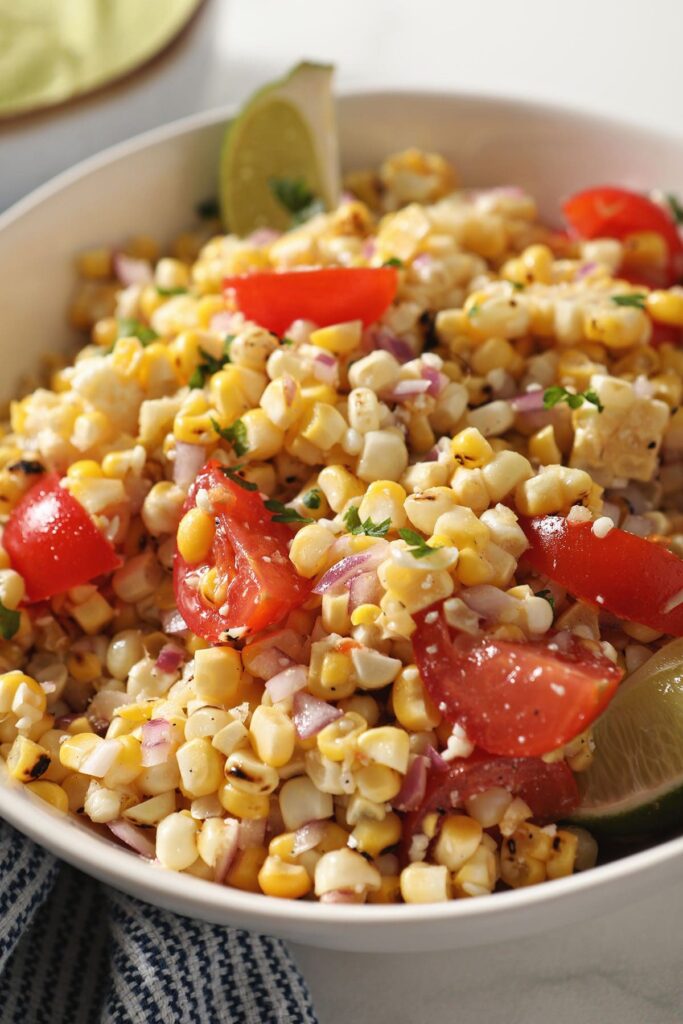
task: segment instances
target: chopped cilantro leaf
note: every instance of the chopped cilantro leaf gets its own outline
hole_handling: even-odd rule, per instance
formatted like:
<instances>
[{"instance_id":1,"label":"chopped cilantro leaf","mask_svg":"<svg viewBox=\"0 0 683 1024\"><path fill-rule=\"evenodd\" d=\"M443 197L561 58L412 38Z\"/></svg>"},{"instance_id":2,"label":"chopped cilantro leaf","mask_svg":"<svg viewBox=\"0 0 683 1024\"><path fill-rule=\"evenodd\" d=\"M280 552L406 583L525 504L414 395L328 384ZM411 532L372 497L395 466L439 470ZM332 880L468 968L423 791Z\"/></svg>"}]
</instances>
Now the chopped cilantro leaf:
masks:
<instances>
[{"instance_id":1,"label":"chopped cilantro leaf","mask_svg":"<svg viewBox=\"0 0 683 1024\"><path fill-rule=\"evenodd\" d=\"M293 224L301 224L316 214L325 210L321 199L315 195L302 178L269 178L269 186L275 198L292 216Z\"/></svg>"},{"instance_id":2,"label":"chopped cilantro leaf","mask_svg":"<svg viewBox=\"0 0 683 1024\"><path fill-rule=\"evenodd\" d=\"M201 388L209 377L220 370L230 361L229 348L234 336L230 335L226 337L224 344L224 353L221 357L217 358L213 356L200 347L199 351L203 358L202 362L195 368L188 382L189 388Z\"/></svg>"},{"instance_id":3,"label":"chopped cilantro leaf","mask_svg":"<svg viewBox=\"0 0 683 1024\"><path fill-rule=\"evenodd\" d=\"M231 467L220 466L223 473L234 483L248 491L256 491L258 488L256 483L245 479L238 473L242 468L241 464Z\"/></svg>"},{"instance_id":4,"label":"chopped cilantro leaf","mask_svg":"<svg viewBox=\"0 0 683 1024\"><path fill-rule=\"evenodd\" d=\"M281 345L286 346L294 346L294 339L289 337L285 336L280 339Z\"/></svg>"},{"instance_id":5,"label":"chopped cilantro leaf","mask_svg":"<svg viewBox=\"0 0 683 1024\"><path fill-rule=\"evenodd\" d=\"M117 334L118 338L125 337L135 337L145 346L159 337L157 333L152 328L133 318L119 318L117 322Z\"/></svg>"},{"instance_id":6,"label":"chopped cilantro leaf","mask_svg":"<svg viewBox=\"0 0 683 1024\"><path fill-rule=\"evenodd\" d=\"M554 614L555 606L554 599L550 590L544 589L536 592L535 596L545 599L549 604Z\"/></svg>"},{"instance_id":7,"label":"chopped cilantro leaf","mask_svg":"<svg viewBox=\"0 0 683 1024\"><path fill-rule=\"evenodd\" d=\"M525 286L523 283L516 281L510 281L509 283L511 284L514 290L519 291L524 290Z\"/></svg>"},{"instance_id":8,"label":"chopped cilantro leaf","mask_svg":"<svg viewBox=\"0 0 683 1024\"><path fill-rule=\"evenodd\" d=\"M410 555L418 559L426 557L432 554L439 549L439 546L430 546L419 533L410 529L403 528L398 531L399 535L409 546Z\"/></svg>"},{"instance_id":9,"label":"chopped cilantro leaf","mask_svg":"<svg viewBox=\"0 0 683 1024\"><path fill-rule=\"evenodd\" d=\"M348 509L343 518L348 532L354 535L364 534L371 537L385 537L391 526L391 519L389 518L379 523L374 523L369 517L362 522L360 518L357 506L351 505Z\"/></svg>"},{"instance_id":10,"label":"chopped cilantro leaf","mask_svg":"<svg viewBox=\"0 0 683 1024\"><path fill-rule=\"evenodd\" d=\"M321 493L317 488L313 488L304 494L302 500L306 508L313 509L319 509L321 502Z\"/></svg>"},{"instance_id":11,"label":"chopped cilantro leaf","mask_svg":"<svg viewBox=\"0 0 683 1024\"><path fill-rule=\"evenodd\" d=\"M274 513L272 518L274 522L287 523L311 523L313 520L298 513L294 508L287 506L277 500L271 499L265 501L265 507L270 511Z\"/></svg>"},{"instance_id":12,"label":"chopped cilantro leaf","mask_svg":"<svg viewBox=\"0 0 683 1024\"><path fill-rule=\"evenodd\" d=\"M238 456L244 455L249 449L247 438L247 430L245 425L241 419L236 420L231 426L224 428L212 417L210 421L213 428L220 437L231 445Z\"/></svg>"},{"instance_id":13,"label":"chopped cilantro leaf","mask_svg":"<svg viewBox=\"0 0 683 1024\"><path fill-rule=\"evenodd\" d=\"M195 211L198 217L202 219L218 219L220 215L220 211L218 199L214 197L209 197L198 202L195 207Z\"/></svg>"},{"instance_id":14,"label":"chopped cilantro leaf","mask_svg":"<svg viewBox=\"0 0 683 1024\"><path fill-rule=\"evenodd\" d=\"M572 409L576 409L582 406L586 402L592 404L597 408L598 412L602 412L604 408L598 396L595 392L590 390L583 392L573 393L561 386L554 386L545 390L543 398L544 407L548 409L552 408L558 404L564 402Z\"/></svg>"},{"instance_id":15,"label":"chopped cilantro leaf","mask_svg":"<svg viewBox=\"0 0 683 1024\"><path fill-rule=\"evenodd\" d=\"M188 293L188 289L185 287L163 287L157 286L156 290L159 295L164 297L175 296Z\"/></svg>"},{"instance_id":16,"label":"chopped cilantro leaf","mask_svg":"<svg viewBox=\"0 0 683 1024\"><path fill-rule=\"evenodd\" d=\"M675 222L680 225L683 224L683 205L675 194L671 193L667 193L666 198L670 211Z\"/></svg>"},{"instance_id":17,"label":"chopped cilantro leaf","mask_svg":"<svg viewBox=\"0 0 683 1024\"><path fill-rule=\"evenodd\" d=\"M400 258L396 257L392 257L383 262L382 266L387 267L403 268L404 262Z\"/></svg>"},{"instance_id":18,"label":"chopped cilantro leaf","mask_svg":"<svg viewBox=\"0 0 683 1024\"><path fill-rule=\"evenodd\" d=\"M11 640L19 629L20 621L20 615L19 611L6 608L0 600L0 633L5 640Z\"/></svg>"},{"instance_id":19,"label":"chopped cilantro leaf","mask_svg":"<svg viewBox=\"0 0 683 1024\"><path fill-rule=\"evenodd\" d=\"M612 300L616 305L626 307L632 307L640 309L645 309L645 305L646 297L645 293L628 293L630 294L616 295L611 296Z\"/></svg>"},{"instance_id":20,"label":"chopped cilantro leaf","mask_svg":"<svg viewBox=\"0 0 683 1024\"><path fill-rule=\"evenodd\" d=\"M481 308L478 304L475 304L468 309L467 314L468 318L473 318L479 313Z\"/></svg>"}]
</instances>

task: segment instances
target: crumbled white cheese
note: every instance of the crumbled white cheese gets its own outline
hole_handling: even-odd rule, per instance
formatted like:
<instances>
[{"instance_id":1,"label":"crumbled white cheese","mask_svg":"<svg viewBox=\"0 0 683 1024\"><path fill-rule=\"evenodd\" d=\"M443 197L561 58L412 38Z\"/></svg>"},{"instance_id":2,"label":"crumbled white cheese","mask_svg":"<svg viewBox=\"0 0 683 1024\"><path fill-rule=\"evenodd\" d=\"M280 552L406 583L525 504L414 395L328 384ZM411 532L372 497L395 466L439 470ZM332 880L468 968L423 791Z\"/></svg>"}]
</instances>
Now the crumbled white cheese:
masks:
<instances>
[{"instance_id":1,"label":"crumbled white cheese","mask_svg":"<svg viewBox=\"0 0 683 1024\"><path fill-rule=\"evenodd\" d=\"M409 850L409 858L410 862L425 861L427 851L429 844L429 837L421 833L415 833L412 838Z\"/></svg>"},{"instance_id":2,"label":"crumbled white cheese","mask_svg":"<svg viewBox=\"0 0 683 1024\"><path fill-rule=\"evenodd\" d=\"M448 738L445 750L441 752L441 757L446 761L450 761L456 758L468 758L474 749L474 744L467 735L461 724L457 723L454 726L451 734Z\"/></svg>"},{"instance_id":3,"label":"crumbled white cheese","mask_svg":"<svg viewBox=\"0 0 683 1024\"><path fill-rule=\"evenodd\" d=\"M611 518L606 516L602 516L595 520L592 526L592 533L597 537L601 539L607 536L607 535L613 528L615 524Z\"/></svg>"},{"instance_id":4,"label":"crumbled white cheese","mask_svg":"<svg viewBox=\"0 0 683 1024\"><path fill-rule=\"evenodd\" d=\"M578 523L590 521L592 517L590 510L581 505L573 505L570 510L567 516L567 521L573 523Z\"/></svg>"}]
</instances>

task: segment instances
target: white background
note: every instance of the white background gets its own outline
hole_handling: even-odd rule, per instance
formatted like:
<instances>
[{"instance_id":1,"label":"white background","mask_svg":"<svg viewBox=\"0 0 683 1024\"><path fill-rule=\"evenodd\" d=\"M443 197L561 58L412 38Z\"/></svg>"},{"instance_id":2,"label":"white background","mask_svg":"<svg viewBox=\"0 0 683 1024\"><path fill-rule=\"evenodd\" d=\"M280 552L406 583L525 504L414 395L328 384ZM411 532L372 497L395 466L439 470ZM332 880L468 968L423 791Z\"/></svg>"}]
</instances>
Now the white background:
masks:
<instances>
[{"instance_id":1,"label":"white background","mask_svg":"<svg viewBox=\"0 0 683 1024\"><path fill-rule=\"evenodd\" d=\"M438 87L538 98L616 115L680 134L683 127L683 75L680 56L683 37L683 0L476 0L222 0L209 0L189 31L164 57L122 84L55 112L0 124L0 210L55 173L110 144L183 115L240 98L304 57L336 63L340 90L372 86ZM323 1024L541 1024L677 1024L683 1017L682 939L683 935L683 883L649 901L538 939L457 953L369 957L300 948L295 951L312 989Z\"/></svg>"}]
</instances>

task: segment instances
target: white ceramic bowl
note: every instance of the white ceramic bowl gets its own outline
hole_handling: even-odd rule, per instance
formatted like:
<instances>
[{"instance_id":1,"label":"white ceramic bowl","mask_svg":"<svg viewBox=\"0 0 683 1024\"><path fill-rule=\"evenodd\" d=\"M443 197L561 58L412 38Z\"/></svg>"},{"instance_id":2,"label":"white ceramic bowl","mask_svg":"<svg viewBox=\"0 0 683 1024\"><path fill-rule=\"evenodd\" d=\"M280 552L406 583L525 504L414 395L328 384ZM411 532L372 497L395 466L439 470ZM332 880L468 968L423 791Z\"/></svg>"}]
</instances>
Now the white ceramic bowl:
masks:
<instances>
[{"instance_id":1,"label":"white ceramic bowl","mask_svg":"<svg viewBox=\"0 0 683 1024\"><path fill-rule=\"evenodd\" d=\"M7 779L0 781L0 809L5 820L59 856L97 878L139 898L189 916L282 936L312 945L368 952L455 948L520 937L603 913L644 895L680 875L683 864L683 838L676 839L586 873L533 888L444 904L413 906L339 906L278 900L223 887L156 867L52 811ZM148 233L165 241L191 222L194 203L214 193L218 148L229 110L219 110L180 121L113 148L62 175L17 204L0 219L2 398L10 398L22 375L34 371L45 352L64 348L69 340L64 314L73 283L72 256L90 244L115 242L133 233ZM374 93L344 97L339 104L341 151L347 167L373 165L387 153L411 145L442 151L454 161L464 183L471 185L519 184L530 189L548 217L557 213L559 198L581 186L613 182L636 186L675 188L683 179L683 141L613 121L546 106L488 98L426 93Z\"/></svg>"}]
</instances>

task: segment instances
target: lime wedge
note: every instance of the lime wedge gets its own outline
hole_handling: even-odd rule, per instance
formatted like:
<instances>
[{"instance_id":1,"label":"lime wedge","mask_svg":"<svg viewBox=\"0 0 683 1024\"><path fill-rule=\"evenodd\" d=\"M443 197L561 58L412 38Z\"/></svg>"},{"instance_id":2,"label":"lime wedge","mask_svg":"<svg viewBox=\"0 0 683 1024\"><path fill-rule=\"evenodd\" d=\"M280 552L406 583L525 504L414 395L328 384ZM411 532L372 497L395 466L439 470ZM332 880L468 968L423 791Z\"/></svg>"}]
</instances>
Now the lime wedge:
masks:
<instances>
[{"instance_id":1,"label":"lime wedge","mask_svg":"<svg viewBox=\"0 0 683 1024\"><path fill-rule=\"evenodd\" d=\"M571 820L597 833L626 836L663 830L683 823L683 638L672 641L655 654L620 687L609 706L594 726L595 756L589 770L577 776L583 802Z\"/></svg>"},{"instance_id":2,"label":"lime wedge","mask_svg":"<svg viewBox=\"0 0 683 1024\"><path fill-rule=\"evenodd\" d=\"M337 137L332 88L333 67L303 62L283 79L265 86L255 94L228 128L221 154L219 187L221 214L225 227L233 233L245 235L259 228L268 227L285 230L293 225L292 211L274 195L273 182L285 183L307 191L329 210L337 204L340 186Z\"/></svg>"}]
</instances>

